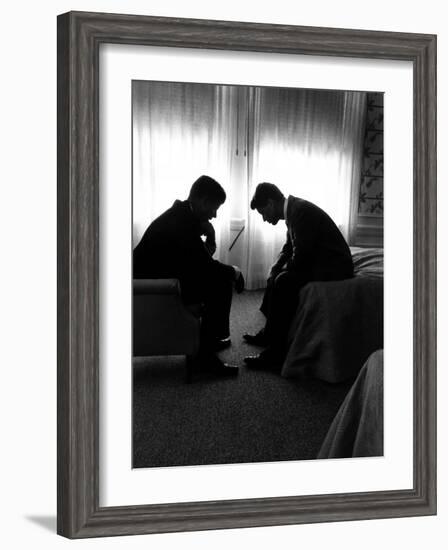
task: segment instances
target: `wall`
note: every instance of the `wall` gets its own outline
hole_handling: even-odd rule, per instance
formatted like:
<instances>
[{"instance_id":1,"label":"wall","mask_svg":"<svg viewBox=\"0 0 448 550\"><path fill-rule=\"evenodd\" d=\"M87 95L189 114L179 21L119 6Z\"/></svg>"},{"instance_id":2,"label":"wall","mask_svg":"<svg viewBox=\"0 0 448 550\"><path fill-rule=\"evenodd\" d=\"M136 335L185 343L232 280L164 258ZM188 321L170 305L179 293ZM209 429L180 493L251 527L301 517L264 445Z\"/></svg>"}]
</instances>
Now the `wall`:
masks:
<instances>
[{"instance_id":1,"label":"wall","mask_svg":"<svg viewBox=\"0 0 448 550\"><path fill-rule=\"evenodd\" d=\"M364 141L359 198L358 220L356 234L355 244L361 246L383 246L383 188L384 154L383 126L384 122L384 107L383 94L378 92L371 92L367 94L366 117L366 123Z\"/></svg>"},{"instance_id":2,"label":"wall","mask_svg":"<svg viewBox=\"0 0 448 550\"><path fill-rule=\"evenodd\" d=\"M361 173L361 178L359 202L359 215L370 215L382 218L383 214L383 170L384 164L383 160L384 150L383 129L384 119L383 108L383 93L367 93L366 118L366 123L364 139L363 157L363 161Z\"/></svg>"},{"instance_id":3,"label":"wall","mask_svg":"<svg viewBox=\"0 0 448 550\"><path fill-rule=\"evenodd\" d=\"M1 199L2 277L0 300L2 307L2 396L0 403L2 424L1 487L2 546L8 549L33 547L49 549L72 548L148 548L159 549L282 548L385 549L397 546L408 549L445 549L448 522L447 437L448 400L439 400L439 517L340 523L136 537L70 542L55 535L56 491L56 368L55 364L56 350L56 190L56 15L69 9L282 23L291 24L431 33L439 33L439 188L439 204L443 207L447 200L448 163L445 152L448 148L448 115L446 103L440 99L448 97L448 31L442 2L427 0L422 10L421 2L393 3L388 0L377 0L374 10L366 10L364 4L355 0L323 1L301 3L278 0L274 3L263 1L257 3L228 0L225 4L196 0L149 0L142 2L135 0L65 0L36 3L26 0L19 0L3 5L1 42L2 80L0 108L2 161L0 165ZM448 343L444 335L448 327L446 285L439 285L439 393L443 398L448 384ZM448 219L440 215L439 281L447 280L448 255L443 236L448 234Z\"/></svg>"}]
</instances>

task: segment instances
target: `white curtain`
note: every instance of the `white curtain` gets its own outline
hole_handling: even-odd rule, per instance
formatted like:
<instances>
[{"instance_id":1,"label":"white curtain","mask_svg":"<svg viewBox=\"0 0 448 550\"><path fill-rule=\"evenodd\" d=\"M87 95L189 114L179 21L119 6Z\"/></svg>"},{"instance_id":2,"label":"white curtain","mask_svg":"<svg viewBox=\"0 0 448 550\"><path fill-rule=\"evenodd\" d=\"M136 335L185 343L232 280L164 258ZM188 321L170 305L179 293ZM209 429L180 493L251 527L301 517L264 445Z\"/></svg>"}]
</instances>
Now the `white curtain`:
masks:
<instances>
[{"instance_id":1,"label":"white curtain","mask_svg":"<svg viewBox=\"0 0 448 550\"><path fill-rule=\"evenodd\" d=\"M236 124L235 91L234 87L201 84L134 81L133 86L133 245L138 243L149 223L173 204L176 199L185 200L192 184L200 175L205 174L215 178L226 190L230 181L232 142ZM218 246L216 256L223 261L227 261L229 236L229 198L219 210L217 218L214 222Z\"/></svg>"},{"instance_id":2,"label":"white curtain","mask_svg":"<svg viewBox=\"0 0 448 550\"><path fill-rule=\"evenodd\" d=\"M264 181L276 184L286 196L290 194L312 201L326 211L340 228L349 242L354 225L362 157L362 138L365 116L365 93L311 90L296 90L281 88L256 88L251 92L253 97L251 118L253 126L250 142L254 145L249 170L249 198L253 195L256 185ZM263 222L261 216L249 208L248 218L247 261L246 278L248 288L264 288L268 272L286 238L286 226L282 220L275 227Z\"/></svg>"}]
</instances>

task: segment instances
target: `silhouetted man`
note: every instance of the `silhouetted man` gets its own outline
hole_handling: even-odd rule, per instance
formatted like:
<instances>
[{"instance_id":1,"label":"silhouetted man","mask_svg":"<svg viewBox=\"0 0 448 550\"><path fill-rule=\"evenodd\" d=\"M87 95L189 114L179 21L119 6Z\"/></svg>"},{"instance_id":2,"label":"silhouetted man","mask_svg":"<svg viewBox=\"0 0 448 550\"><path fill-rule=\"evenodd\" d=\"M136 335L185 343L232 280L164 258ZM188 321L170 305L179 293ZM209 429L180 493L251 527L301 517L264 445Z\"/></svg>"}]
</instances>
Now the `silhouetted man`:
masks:
<instances>
[{"instance_id":1,"label":"silhouetted man","mask_svg":"<svg viewBox=\"0 0 448 550\"><path fill-rule=\"evenodd\" d=\"M287 227L287 239L276 262L271 268L262 304L260 309L266 317L266 326L256 335L246 334L242 337L249 343L268 347L258 355L244 358L247 365L254 368L280 369L285 356L288 330L298 304L299 291L307 283L313 281L327 281L347 279L353 277L353 264L350 250L341 232L329 216L321 209L311 202L291 196L286 199L278 187L270 183L259 183L251 202L251 209L256 209L266 222L276 225L280 219L284 219Z\"/></svg>"},{"instance_id":2,"label":"silhouetted man","mask_svg":"<svg viewBox=\"0 0 448 550\"><path fill-rule=\"evenodd\" d=\"M187 201L176 200L173 205L150 224L133 253L134 278L177 278L180 283L182 298L186 304L202 304L200 359L215 372L222 374L237 374L238 369L220 362L212 353L230 345L229 322L233 285L240 293L244 287L244 280L239 269L235 266L227 265L212 258L216 249L215 232L210 220L216 217L217 211L226 199L225 191L218 182L207 176L202 176L192 185Z\"/></svg>"}]
</instances>

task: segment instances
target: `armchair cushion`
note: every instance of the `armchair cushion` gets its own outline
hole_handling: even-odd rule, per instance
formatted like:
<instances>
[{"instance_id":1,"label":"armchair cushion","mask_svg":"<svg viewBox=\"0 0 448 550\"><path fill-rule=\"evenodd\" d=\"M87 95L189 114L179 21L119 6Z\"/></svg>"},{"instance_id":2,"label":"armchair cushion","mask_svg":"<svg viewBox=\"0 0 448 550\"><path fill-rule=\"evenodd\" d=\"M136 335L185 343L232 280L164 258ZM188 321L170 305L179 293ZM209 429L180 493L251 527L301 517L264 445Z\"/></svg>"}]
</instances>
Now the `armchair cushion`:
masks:
<instances>
[{"instance_id":1,"label":"armchair cushion","mask_svg":"<svg viewBox=\"0 0 448 550\"><path fill-rule=\"evenodd\" d=\"M133 356L179 355L195 355L199 348L200 319L191 312L182 302L179 283L177 279L135 279L133 283L134 287L133 298Z\"/></svg>"}]
</instances>

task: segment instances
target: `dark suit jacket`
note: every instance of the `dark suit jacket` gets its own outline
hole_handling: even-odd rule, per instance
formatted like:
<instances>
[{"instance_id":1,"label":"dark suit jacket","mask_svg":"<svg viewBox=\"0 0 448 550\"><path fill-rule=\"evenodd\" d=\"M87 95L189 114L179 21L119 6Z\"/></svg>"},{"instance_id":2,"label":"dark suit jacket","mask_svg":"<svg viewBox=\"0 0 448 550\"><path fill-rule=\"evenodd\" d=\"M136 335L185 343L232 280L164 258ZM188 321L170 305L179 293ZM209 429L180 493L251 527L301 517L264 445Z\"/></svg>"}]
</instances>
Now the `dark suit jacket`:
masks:
<instances>
[{"instance_id":1,"label":"dark suit jacket","mask_svg":"<svg viewBox=\"0 0 448 550\"><path fill-rule=\"evenodd\" d=\"M133 253L133 278L179 278L183 297L186 302L197 302L202 301L205 292L209 291L210 286L221 277L234 278L234 268L213 259L201 237L203 231L199 221L192 211L188 202L176 200L173 205L150 224Z\"/></svg>"},{"instance_id":2,"label":"dark suit jacket","mask_svg":"<svg viewBox=\"0 0 448 550\"><path fill-rule=\"evenodd\" d=\"M349 247L340 231L328 214L311 202L298 198L290 196L287 207L286 218L286 223L288 230L286 242L275 265L297 273L298 276L303 282L337 280L353 277L353 265L351 253Z\"/></svg>"}]
</instances>

